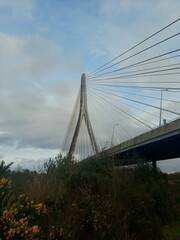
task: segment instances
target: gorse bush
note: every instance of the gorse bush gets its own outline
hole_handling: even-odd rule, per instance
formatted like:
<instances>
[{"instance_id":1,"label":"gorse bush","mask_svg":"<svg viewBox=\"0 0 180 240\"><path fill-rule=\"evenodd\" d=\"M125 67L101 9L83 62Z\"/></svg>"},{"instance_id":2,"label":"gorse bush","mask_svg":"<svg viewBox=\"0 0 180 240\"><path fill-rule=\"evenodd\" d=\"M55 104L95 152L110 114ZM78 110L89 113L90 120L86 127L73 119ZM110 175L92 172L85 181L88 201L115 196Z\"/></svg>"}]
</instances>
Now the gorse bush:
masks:
<instances>
[{"instance_id":1,"label":"gorse bush","mask_svg":"<svg viewBox=\"0 0 180 240\"><path fill-rule=\"evenodd\" d=\"M41 226L43 216L46 214L46 208L43 203L35 204L32 200L30 201L27 196L23 194L16 196L12 194L11 185L11 181L6 178L1 177L10 173L9 169L10 165L5 166L4 162L0 165L3 166L3 171L1 172L0 185L0 240L16 240L23 239L27 240L34 239L41 239L42 234L40 224Z\"/></svg>"}]
</instances>

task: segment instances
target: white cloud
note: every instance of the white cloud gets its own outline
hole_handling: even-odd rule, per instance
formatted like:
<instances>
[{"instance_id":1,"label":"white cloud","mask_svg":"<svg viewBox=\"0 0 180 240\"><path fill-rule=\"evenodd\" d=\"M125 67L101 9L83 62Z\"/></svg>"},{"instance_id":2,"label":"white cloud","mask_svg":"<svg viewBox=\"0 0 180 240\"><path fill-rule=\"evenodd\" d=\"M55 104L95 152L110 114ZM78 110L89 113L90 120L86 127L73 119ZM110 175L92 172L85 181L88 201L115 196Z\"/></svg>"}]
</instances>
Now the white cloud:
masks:
<instances>
[{"instance_id":1,"label":"white cloud","mask_svg":"<svg viewBox=\"0 0 180 240\"><path fill-rule=\"evenodd\" d=\"M65 81L59 71L64 68L69 68L68 63L63 60L61 49L55 42L43 38L39 36L29 37L25 37L11 36L0 32L0 43L1 63L0 67L1 77L0 82L1 86L0 95L0 100L1 122L0 128L7 133L0 136L1 145L14 146L20 148L32 147L37 148L51 149L60 148L60 142L63 137L65 129L64 127L67 123L67 119L73 106L71 105L76 94L74 91L76 88L69 80ZM70 66L72 66L72 61L70 61Z\"/></svg>"},{"instance_id":2,"label":"white cloud","mask_svg":"<svg viewBox=\"0 0 180 240\"><path fill-rule=\"evenodd\" d=\"M18 17L22 15L23 17L32 18L32 13L36 3L36 0L0 0L0 8L7 8L11 10L13 16Z\"/></svg>"},{"instance_id":3,"label":"white cloud","mask_svg":"<svg viewBox=\"0 0 180 240\"><path fill-rule=\"evenodd\" d=\"M146 1L140 0L135 1L129 0L105 0L101 2L98 12L98 21L95 17L92 21L92 24L88 29L91 42L90 46L91 50L90 51L93 56L98 57L105 56L110 59L115 56L116 56L134 45L160 29L160 28L173 21L179 17L180 1L176 0L171 1L171 0ZM170 35L172 29L176 29L178 32L178 26L177 24L172 27L168 29ZM92 31L91 28L93 24Z\"/></svg>"},{"instance_id":4,"label":"white cloud","mask_svg":"<svg viewBox=\"0 0 180 240\"><path fill-rule=\"evenodd\" d=\"M21 38L16 36L11 36L0 32L0 44L1 62L3 65L1 72L3 78L8 77L8 80L13 77L26 79L30 77L37 78L50 72L57 69L57 67L62 67L62 56L60 47L54 42L50 40L47 40L39 36Z\"/></svg>"},{"instance_id":5,"label":"white cloud","mask_svg":"<svg viewBox=\"0 0 180 240\"><path fill-rule=\"evenodd\" d=\"M24 45L24 41L20 38L16 36L10 36L4 33L0 32L0 53L2 57L2 55L11 54L15 54L22 49L23 45Z\"/></svg>"},{"instance_id":6,"label":"white cloud","mask_svg":"<svg viewBox=\"0 0 180 240\"><path fill-rule=\"evenodd\" d=\"M154 6L156 8L152 8L152 10L150 12L157 16L158 13L159 15L159 19L161 22L167 21L167 22L172 20L173 19L179 18L180 1L178 0L158 0Z\"/></svg>"},{"instance_id":7,"label":"white cloud","mask_svg":"<svg viewBox=\"0 0 180 240\"><path fill-rule=\"evenodd\" d=\"M134 3L134 1L130 0L110 0L112 1L107 0L103 0L101 5L100 12L103 15L109 18L116 18L121 16L123 12L127 12L133 7ZM136 3L137 5L137 0Z\"/></svg>"},{"instance_id":8,"label":"white cloud","mask_svg":"<svg viewBox=\"0 0 180 240\"><path fill-rule=\"evenodd\" d=\"M180 158L175 158L177 159L172 159L164 161L158 161L157 164L160 169L165 172L169 173L180 172Z\"/></svg>"}]
</instances>

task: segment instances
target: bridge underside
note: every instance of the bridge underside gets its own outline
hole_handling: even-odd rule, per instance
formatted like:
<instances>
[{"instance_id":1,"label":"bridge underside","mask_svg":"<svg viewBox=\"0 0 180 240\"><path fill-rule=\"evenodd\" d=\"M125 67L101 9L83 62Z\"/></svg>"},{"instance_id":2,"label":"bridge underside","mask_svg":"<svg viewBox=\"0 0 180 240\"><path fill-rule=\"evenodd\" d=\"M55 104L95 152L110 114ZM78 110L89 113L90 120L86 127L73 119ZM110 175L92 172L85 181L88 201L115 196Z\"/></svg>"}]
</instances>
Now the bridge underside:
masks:
<instances>
[{"instance_id":1,"label":"bridge underside","mask_svg":"<svg viewBox=\"0 0 180 240\"><path fill-rule=\"evenodd\" d=\"M113 156L115 160L120 160L120 164L123 165L128 165L137 163L140 159L143 159L147 161L157 161L171 159L180 157L180 134L176 134L178 135L171 136L161 140L154 141L150 143L141 145L142 146L134 146L134 148L117 153L113 155Z\"/></svg>"}]
</instances>

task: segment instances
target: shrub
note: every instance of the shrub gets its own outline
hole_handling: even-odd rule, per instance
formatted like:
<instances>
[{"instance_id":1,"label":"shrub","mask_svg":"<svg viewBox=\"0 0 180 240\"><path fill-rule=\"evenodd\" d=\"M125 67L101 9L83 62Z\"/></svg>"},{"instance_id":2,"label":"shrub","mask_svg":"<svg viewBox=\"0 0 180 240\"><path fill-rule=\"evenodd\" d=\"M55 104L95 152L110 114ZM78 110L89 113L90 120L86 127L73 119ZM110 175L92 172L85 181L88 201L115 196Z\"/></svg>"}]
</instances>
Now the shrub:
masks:
<instances>
[{"instance_id":1,"label":"shrub","mask_svg":"<svg viewBox=\"0 0 180 240\"><path fill-rule=\"evenodd\" d=\"M10 172L10 166L14 163L12 162L7 165L6 166L5 161L2 160L0 163L0 177L6 177Z\"/></svg>"},{"instance_id":2,"label":"shrub","mask_svg":"<svg viewBox=\"0 0 180 240\"><path fill-rule=\"evenodd\" d=\"M23 190L31 199L45 203L47 208L46 221L42 222L42 217L45 213L39 210L39 216L37 209L44 205L38 205L21 196L12 199L12 194L9 190L10 186L7 179L4 185L8 189L2 209L10 211L17 208L18 215L14 211L11 216L12 221L18 221L26 217L28 221L29 236L23 239L30 239L30 234L34 228L34 239L45 239L49 240L62 239L79 240L86 239L119 240L117 239L132 240L158 240L163 239L171 233L168 227L176 218L176 213L179 208L177 199L179 195L174 193L175 186L168 185L167 175L163 174L160 170L154 171L151 164L141 164L133 168L114 168L110 159L102 158L91 161L84 161L80 162L70 161L60 155L58 157L49 161L45 166L45 171L40 173L32 173L23 172L22 175L13 173L16 178L25 179L22 181L16 181L24 188L17 188ZM11 201L11 207L7 203ZM16 184L13 189L16 191ZM21 204L24 207L20 208ZM3 216L3 210L1 215Z\"/></svg>"},{"instance_id":3,"label":"shrub","mask_svg":"<svg viewBox=\"0 0 180 240\"><path fill-rule=\"evenodd\" d=\"M46 212L46 208L44 204L40 203L36 204L28 199L25 195L21 195L17 197L13 196L11 190L11 181L1 177L0 182L0 228L1 232L0 239L5 240L34 239L40 239L41 235L42 235L41 230L40 224L42 219Z\"/></svg>"}]
</instances>

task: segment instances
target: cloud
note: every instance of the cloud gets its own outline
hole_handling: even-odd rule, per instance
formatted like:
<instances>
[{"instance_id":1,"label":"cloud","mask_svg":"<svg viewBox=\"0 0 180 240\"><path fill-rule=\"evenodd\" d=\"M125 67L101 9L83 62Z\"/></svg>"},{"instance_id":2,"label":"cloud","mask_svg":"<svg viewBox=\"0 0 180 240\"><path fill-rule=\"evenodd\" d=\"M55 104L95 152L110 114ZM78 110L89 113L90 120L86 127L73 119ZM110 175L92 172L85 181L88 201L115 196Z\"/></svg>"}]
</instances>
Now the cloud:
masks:
<instances>
[{"instance_id":1,"label":"cloud","mask_svg":"<svg viewBox=\"0 0 180 240\"><path fill-rule=\"evenodd\" d=\"M1 74L0 85L1 83L0 98L0 110L1 112L0 127L6 134L1 135L1 145L8 146L12 145L18 148L25 148L29 147L49 149L59 149L65 130L64 126L67 122L67 119L72 108L72 102L76 94L76 86L66 78L62 77L60 73L61 69L69 67L67 62L63 58L60 47L53 41L45 39L39 36L29 37L20 37L8 35L4 33L0 33L0 37L1 69L0 67ZM70 61L70 66L72 66L72 61Z\"/></svg>"},{"instance_id":2,"label":"cloud","mask_svg":"<svg viewBox=\"0 0 180 240\"><path fill-rule=\"evenodd\" d=\"M102 1L100 9L100 13L105 16L109 18L116 18L122 16L120 15L125 13L123 12L129 12L132 8L134 5L133 1L131 0L112 0L114 1L104 0L106 1ZM136 3L137 5L137 0Z\"/></svg>"},{"instance_id":3,"label":"cloud","mask_svg":"<svg viewBox=\"0 0 180 240\"><path fill-rule=\"evenodd\" d=\"M156 4L154 4L154 8L149 9L150 14L151 13L153 13L154 16L157 16L161 22L167 21L167 22L172 20L172 19L176 20L175 19L179 18L179 12L180 4L179 0L159 0L154 2L156 2ZM159 17L158 15L159 13Z\"/></svg>"},{"instance_id":4,"label":"cloud","mask_svg":"<svg viewBox=\"0 0 180 240\"><path fill-rule=\"evenodd\" d=\"M157 162L158 165L162 171L169 173L180 172L180 158L175 158L177 159L172 159L164 161L161 161Z\"/></svg>"},{"instance_id":5,"label":"cloud","mask_svg":"<svg viewBox=\"0 0 180 240\"><path fill-rule=\"evenodd\" d=\"M9 54L15 54L22 48L23 44L24 41L18 37L16 36L10 36L4 33L0 32L0 51L1 55L4 54L2 55Z\"/></svg>"},{"instance_id":6,"label":"cloud","mask_svg":"<svg viewBox=\"0 0 180 240\"><path fill-rule=\"evenodd\" d=\"M162 27L178 18L179 14L178 10L180 7L180 2L177 0L172 1L168 0L148 1L139 0L135 1L129 0L115 0L113 1L105 0L100 3L97 9L98 18L94 17L92 20L92 24L88 27L88 35L91 42L89 45L91 57L95 56L97 60L101 60L101 56L102 56L108 60L112 58L123 52L144 39ZM171 30L175 29L178 33L178 23L172 27L168 29L170 36Z\"/></svg>"},{"instance_id":7,"label":"cloud","mask_svg":"<svg viewBox=\"0 0 180 240\"><path fill-rule=\"evenodd\" d=\"M36 0L0 0L0 8L5 9L10 9L12 11L12 15L15 17L24 16L22 17L32 18L32 13L36 3Z\"/></svg>"},{"instance_id":8,"label":"cloud","mask_svg":"<svg viewBox=\"0 0 180 240\"><path fill-rule=\"evenodd\" d=\"M12 137L10 133L0 133L0 145L14 146L13 145L13 141Z\"/></svg>"},{"instance_id":9,"label":"cloud","mask_svg":"<svg viewBox=\"0 0 180 240\"><path fill-rule=\"evenodd\" d=\"M1 110L1 114L2 118L0 128L7 132L7 134L2 134L0 140L2 145L13 145L19 148L25 148L29 147L49 149L59 149L61 143L60 141L63 137L65 129L64 127L67 123L70 109L65 109L69 107L71 108L73 93L61 99L61 96L52 95L55 100L55 105L50 100L50 96L46 91L40 94L36 91L33 95L33 93L20 94L16 97L16 93L2 97L0 94L0 101L5 101L0 105ZM70 84L68 88L71 88Z\"/></svg>"},{"instance_id":10,"label":"cloud","mask_svg":"<svg viewBox=\"0 0 180 240\"><path fill-rule=\"evenodd\" d=\"M26 169L28 169L32 171L39 171L43 170L43 167L44 163L48 161L50 159L48 158L40 158L35 160L30 158L17 158L16 157L15 162L11 167L12 170L15 171L22 171Z\"/></svg>"},{"instance_id":11,"label":"cloud","mask_svg":"<svg viewBox=\"0 0 180 240\"><path fill-rule=\"evenodd\" d=\"M62 62L62 56L60 47L54 42L50 40L45 39L39 36L30 37L22 38L15 36L11 36L0 32L0 39L1 67L0 69L2 77L0 81L5 85L10 84L12 85L18 82L23 85L30 81L36 83L40 82L43 77L43 80L47 80L50 75L51 77L53 73L62 67L63 63Z\"/></svg>"}]
</instances>

